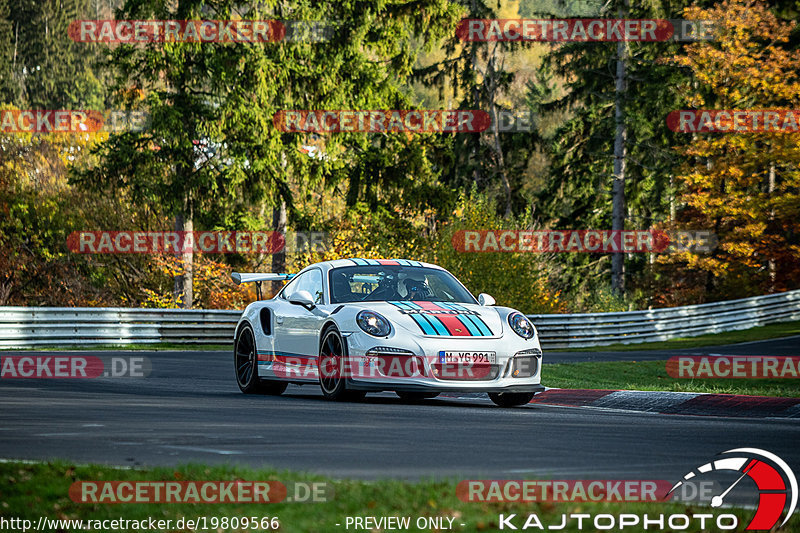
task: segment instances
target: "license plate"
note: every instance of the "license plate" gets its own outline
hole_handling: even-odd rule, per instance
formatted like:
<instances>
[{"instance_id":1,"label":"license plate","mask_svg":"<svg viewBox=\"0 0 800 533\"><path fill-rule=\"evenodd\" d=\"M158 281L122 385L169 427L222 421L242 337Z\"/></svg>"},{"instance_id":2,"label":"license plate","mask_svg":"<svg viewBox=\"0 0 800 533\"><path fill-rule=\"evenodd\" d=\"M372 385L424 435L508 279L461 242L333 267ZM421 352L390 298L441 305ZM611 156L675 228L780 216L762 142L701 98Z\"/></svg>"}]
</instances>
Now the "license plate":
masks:
<instances>
[{"instance_id":1,"label":"license plate","mask_svg":"<svg viewBox=\"0 0 800 533\"><path fill-rule=\"evenodd\" d=\"M496 352L479 352L457 351L439 351L439 360L440 364L451 364L455 363L464 364L496 364Z\"/></svg>"}]
</instances>

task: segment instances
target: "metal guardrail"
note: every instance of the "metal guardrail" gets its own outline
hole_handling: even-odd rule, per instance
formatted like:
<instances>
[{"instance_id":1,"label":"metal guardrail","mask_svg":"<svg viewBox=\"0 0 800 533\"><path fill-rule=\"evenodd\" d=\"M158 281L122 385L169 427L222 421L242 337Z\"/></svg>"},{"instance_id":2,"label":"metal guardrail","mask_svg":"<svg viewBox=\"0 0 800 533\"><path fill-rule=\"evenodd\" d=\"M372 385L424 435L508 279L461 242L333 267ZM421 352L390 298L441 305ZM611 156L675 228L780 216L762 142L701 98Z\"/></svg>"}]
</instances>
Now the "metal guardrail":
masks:
<instances>
[{"instance_id":1,"label":"metal guardrail","mask_svg":"<svg viewBox=\"0 0 800 533\"><path fill-rule=\"evenodd\" d=\"M0 348L23 348L43 346L107 345L161 343L188 344L231 344L235 326L242 312L235 310L191 310L167 309L99 308L0 307Z\"/></svg>"},{"instance_id":2,"label":"metal guardrail","mask_svg":"<svg viewBox=\"0 0 800 533\"><path fill-rule=\"evenodd\" d=\"M783 321L800 320L800 289L776 294L705 304L630 312L552 315L529 315L539 331L543 348L572 348L660 341L749 328Z\"/></svg>"},{"instance_id":3,"label":"metal guardrail","mask_svg":"<svg viewBox=\"0 0 800 533\"><path fill-rule=\"evenodd\" d=\"M160 343L187 344L227 344L232 342L235 325L242 312L234 310L189 310L167 309L0 307L0 348L27 348L39 346L74 346ZM800 320L800 290L782 293L708 304L630 312L550 315L528 315L537 327L544 348L557 349L648 342L749 328L783 321Z\"/></svg>"}]
</instances>

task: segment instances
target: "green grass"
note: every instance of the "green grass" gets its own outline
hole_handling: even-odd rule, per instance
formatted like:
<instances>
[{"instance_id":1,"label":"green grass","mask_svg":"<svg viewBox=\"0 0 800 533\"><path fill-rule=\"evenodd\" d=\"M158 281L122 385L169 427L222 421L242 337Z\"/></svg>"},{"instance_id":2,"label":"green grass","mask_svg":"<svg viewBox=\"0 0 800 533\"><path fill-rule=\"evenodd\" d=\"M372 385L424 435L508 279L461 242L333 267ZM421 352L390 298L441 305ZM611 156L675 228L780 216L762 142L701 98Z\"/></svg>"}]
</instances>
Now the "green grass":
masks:
<instances>
[{"instance_id":1,"label":"green grass","mask_svg":"<svg viewBox=\"0 0 800 533\"><path fill-rule=\"evenodd\" d=\"M763 340L800 335L800 321L793 321L746 329L714 334L710 334L693 337L674 339L666 341L634 344L616 344L605 346L598 346L587 348L578 348L561 349L557 351L637 351L652 350L685 349L707 346L724 345L752 341Z\"/></svg>"},{"instance_id":2,"label":"green grass","mask_svg":"<svg viewBox=\"0 0 800 533\"><path fill-rule=\"evenodd\" d=\"M39 516L51 518L97 520L121 518L139 520L151 517L176 520L182 517L279 517L280 531L290 533L314 533L345 531L344 522L347 516L411 516L413 524L417 517L455 517L454 531L466 533L477 531L498 531L498 515L513 513L526 517L530 513L536 513L544 526L561 524L561 513L646 513L651 516L663 513L717 513L703 504L682 504L658 502L638 503L487 503L463 502L457 498L455 489L457 480L411 482L396 480L384 480L373 482L342 480L333 481L317 476L270 470L252 470L230 467L213 467L198 465L142 470L119 470L97 466L76 466L63 462L49 464L0 463L0 517L17 517L37 521ZM73 481L88 480L276 480L285 484L291 481L327 481L333 483L334 497L325 503L226 504L81 504L73 502L68 496L68 490ZM742 531L752 515L752 510L726 509L722 512L736 514L739 518L738 531ZM800 531L796 518L789 522L783 531ZM573 518L563 531L577 531L576 522ZM699 522L694 519L688 531L699 531ZM641 527L629 527L625 531L642 531ZM211 530L221 533L232 529ZM408 531L421 531L412 526ZM182 531L174 528L168 531Z\"/></svg>"},{"instance_id":3,"label":"green grass","mask_svg":"<svg viewBox=\"0 0 800 533\"><path fill-rule=\"evenodd\" d=\"M591 362L544 365L542 371L542 383L549 387L587 389L615 389L736 394L765 396L800 397L800 388L798 379L679 379L670 377L666 371L666 361L615 361L613 362Z\"/></svg>"}]
</instances>

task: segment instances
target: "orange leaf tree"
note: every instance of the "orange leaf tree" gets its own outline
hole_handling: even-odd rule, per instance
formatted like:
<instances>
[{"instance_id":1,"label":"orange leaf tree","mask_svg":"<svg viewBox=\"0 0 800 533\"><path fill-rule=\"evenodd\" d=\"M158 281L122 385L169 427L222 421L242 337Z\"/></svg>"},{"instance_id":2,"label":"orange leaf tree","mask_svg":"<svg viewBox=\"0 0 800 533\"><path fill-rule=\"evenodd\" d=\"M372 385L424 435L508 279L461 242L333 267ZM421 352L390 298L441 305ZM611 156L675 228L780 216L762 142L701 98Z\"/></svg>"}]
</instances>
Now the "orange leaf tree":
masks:
<instances>
[{"instance_id":1,"label":"orange leaf tree","mask_svg":"<svg viewBox=\"0 0 800 533\"><path fill-rule=\"evenodd\" d=\"M678 218L684 227L714 229L720 244L713 254L682 253L666 260L685 264L692 270L705 273L707 289L715 296L738 296L797 287L800 282L800 249L798 242L800 171L800 134L796 128L789 132L773 131L696 133L693 142L677 150L688 159L676 178L682 189L683 210ZM694 80L680 88L690 105L696 109L759 110L800 109L800 52L787 46L793 25L777 19L764 2L750 0L726 0L710 9L687 8L685 18L717 21L716 40L689 44L674 62L692 71Z\"/></svg>"}]
</instances>

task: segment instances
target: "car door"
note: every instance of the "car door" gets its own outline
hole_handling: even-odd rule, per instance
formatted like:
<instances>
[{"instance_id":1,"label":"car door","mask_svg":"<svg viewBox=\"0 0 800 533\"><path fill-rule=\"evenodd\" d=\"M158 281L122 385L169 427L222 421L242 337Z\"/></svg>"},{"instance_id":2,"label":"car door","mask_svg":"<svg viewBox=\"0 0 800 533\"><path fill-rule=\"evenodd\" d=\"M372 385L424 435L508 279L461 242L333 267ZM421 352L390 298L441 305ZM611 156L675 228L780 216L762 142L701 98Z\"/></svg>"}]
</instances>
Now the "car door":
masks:
<instances>
[{"instance_id":1,"label":"car door","mask_svg":"<svg viewBox=\"0 0 800 533\"><path fill-rule=\"evenodd\" d=\"M318 355L318 347L320 330L327 315L316 307L310 310L301 305L289 303L289 298L294 293L303 290L308 291L315 300L316 305L324 305L323 275L321 269L313 268L302 273L289 284L285 288L276 300L275 313L275 340L276 352L285 357L290 364L287 370L296 365L304 377L316 379L316 359Z\"/></svg>"}]
</instances>

